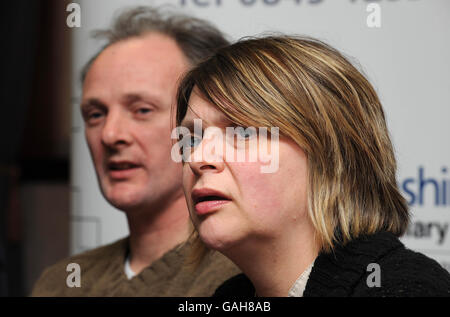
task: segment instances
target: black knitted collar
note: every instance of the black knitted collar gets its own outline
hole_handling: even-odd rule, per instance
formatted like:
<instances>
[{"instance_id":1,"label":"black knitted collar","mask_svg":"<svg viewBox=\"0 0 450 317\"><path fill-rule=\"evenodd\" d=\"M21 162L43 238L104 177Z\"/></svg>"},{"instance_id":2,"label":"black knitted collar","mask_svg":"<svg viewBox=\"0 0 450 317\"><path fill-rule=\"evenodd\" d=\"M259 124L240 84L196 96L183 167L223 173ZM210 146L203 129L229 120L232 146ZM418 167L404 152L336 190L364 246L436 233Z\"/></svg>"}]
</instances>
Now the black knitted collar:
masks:
<instances>
[{"instance_id":1,"label":"black knitted collar","mask_svg":"<svg viewBox=\"0 0 450 317\"><path fill-rule=\"evenodd\" d=\"M331 296L333 297L350 296L355 286L368 274L367 269L368 264L375 263L387 254L396 249L404 247L397 237L388 232L380 232L373 235L367 236L362 236L348 243L344 246L340 245L335 248L333 252L329 253L320 253L316 259L308 280L303 296L308 297ZM253 297L256 292L250 280L244 274L240 274L228 280L217 289L214 295L216 297Z\"/></svg>"},{"instance_id":2,"label":"black knitted collar","mask_svg":"<svg viewBox=\"0 0 450 317\"><path fill-rule=\"evenodd\" d=\"M304 292L304 297L315 296L313 297L326 296L349 296L356 285L368 274L367 268L370 263L375 263L387 254L398 248L404 247L397 237L388 232L381 232L368 236L362 236L348 243L344 246L337 246L332 253L320 253L315 261Z\"/></svg>"}]
</instances>

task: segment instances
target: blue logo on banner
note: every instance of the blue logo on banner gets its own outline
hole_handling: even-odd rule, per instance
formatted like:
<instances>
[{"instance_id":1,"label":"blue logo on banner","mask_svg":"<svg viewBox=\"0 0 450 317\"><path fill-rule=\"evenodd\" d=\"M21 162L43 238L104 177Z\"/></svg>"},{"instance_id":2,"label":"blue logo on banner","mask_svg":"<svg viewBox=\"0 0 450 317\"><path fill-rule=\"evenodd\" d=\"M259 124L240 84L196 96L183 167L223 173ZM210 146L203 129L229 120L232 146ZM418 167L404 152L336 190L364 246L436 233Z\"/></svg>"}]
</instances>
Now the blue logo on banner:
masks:
<instances>
[{"instance_id":1,"label":"blue logo on banner","mask_svg":"<svg viewBox=\"0 0 450 317\"><path fill-rule=\"evenodd\" d=\"M447 174L447 167L442 167L441 171L442 177L437 178L433 177L427 177L425 174L425 168L419 165L417 177L404 179L401 184L401 189L404 193L409 205L417 205L422 206L425 204L432 204L435 206L450 206L450 178L446 178Z\"/></svg>"}]
</instances>

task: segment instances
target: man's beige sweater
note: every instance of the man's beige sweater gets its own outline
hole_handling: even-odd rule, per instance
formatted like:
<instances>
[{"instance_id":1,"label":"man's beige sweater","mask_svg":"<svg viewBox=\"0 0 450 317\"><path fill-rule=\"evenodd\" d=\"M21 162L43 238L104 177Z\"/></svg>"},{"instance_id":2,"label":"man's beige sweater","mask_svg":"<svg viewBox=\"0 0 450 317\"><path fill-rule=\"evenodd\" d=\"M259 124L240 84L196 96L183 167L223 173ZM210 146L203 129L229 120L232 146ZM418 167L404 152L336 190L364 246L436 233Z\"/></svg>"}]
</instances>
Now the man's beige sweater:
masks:
<instances>
[{"instance_id":1,"label":"man's beige sweater","mask_svg":"<svg viewBox=\"0 0 450 317\"><path fill-rule=\"evenodd\" d=\"M141 273L129 280L125 274L124 268L128 247L128 239L126 238L114 243L65 259L46 269L34 286L31 296L99 296L146 297L211 296L217 287L229 278L239 273L239 269L229 260L219 253L210 254L195 271L184 263L190 248L189 244L181 245L168 252L161 258L145 269ZM67 272L66 268L69 263L76 263L80 265L81 271L81 287L75 287L71 288L67 286L66 280L71 272Z\"/></svg>"}]
</instances>

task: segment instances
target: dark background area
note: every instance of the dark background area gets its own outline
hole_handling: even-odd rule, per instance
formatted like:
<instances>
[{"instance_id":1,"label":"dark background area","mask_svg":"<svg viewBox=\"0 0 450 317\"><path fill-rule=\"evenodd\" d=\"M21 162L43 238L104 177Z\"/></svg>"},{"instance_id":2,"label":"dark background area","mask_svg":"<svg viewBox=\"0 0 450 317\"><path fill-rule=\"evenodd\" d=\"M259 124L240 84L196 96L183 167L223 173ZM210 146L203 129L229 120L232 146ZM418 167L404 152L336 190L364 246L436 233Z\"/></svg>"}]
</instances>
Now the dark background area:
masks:
<instances>
[{"instance_id":1,"label":"dark background area","mask_svg":"<svg viewBox=\"0 0 450 317\"><path fill-rule=\"evenodd\" d=\"M0 296L28 296L35 281L45 267L68 255L69 251L70 183L69 166L71 119L70 88L71 70L70 65L71 33L66 24L66 6L70 1L52 0L17 0L3 3L1 24L2 40L2 73L4 80L2 87L2 113L0 117L0 146L1 150L0 163Z\"/></svg>"}]
</instances>

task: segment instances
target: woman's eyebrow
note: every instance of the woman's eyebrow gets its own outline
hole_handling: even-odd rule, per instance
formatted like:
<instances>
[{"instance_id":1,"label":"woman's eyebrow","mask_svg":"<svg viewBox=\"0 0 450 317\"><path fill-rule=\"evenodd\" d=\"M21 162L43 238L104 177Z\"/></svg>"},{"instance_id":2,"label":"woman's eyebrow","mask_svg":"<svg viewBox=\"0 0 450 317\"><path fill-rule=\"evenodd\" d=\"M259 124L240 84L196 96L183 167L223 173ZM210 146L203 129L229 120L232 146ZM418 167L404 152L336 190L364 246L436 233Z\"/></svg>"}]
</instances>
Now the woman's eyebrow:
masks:
<instances>
[{"instance_id":1,"label":"woman's eyebrow","mask_svg":"<svg viewBox=\"0 0 450 317\"><path fill-rule=\"evenodd\" d=\"M222 127L225 127L233 123L232 122L229 118L227 118L222 112L218 117L214 118L214 122L218 125Z\"/></svg>"},{"instance_id":2,"label":"woman's eyebrow","mask_svg":"<svg viewBox=\"0 0 450 317\"><path fill-rule=\"evenodd\" d=\"M223 118L220 120L214 120L214 122L211 122L204 119L198 117L193 119L183 120L179 125L186 128L190 130L188 131L194 132L195 130L195 124L194 120L201 120L201 129L204 130L209 127L213 127L224 128L231 126L232 126L232 122L228 119L227 118Z\"/></svg>"},{"instance_id":3,"label":"woman's eyebrow","mask_svg":"<svg viewBox=\"0 0 450 317\"><path fill-rule=\"evenodd\" d=\"M181 127L184 127L188 129L192 132L194 129L194 124L193 120L182 120L180 124Z\"/></svg>"},{"instance_id":4,"label":"woman's eyebrow","mask_svg":"<svg viewBox=\"0 0 450 317\"><path fill-rule=\"evenodd\" d=\"M202 128L203 130L208 127L213 126L223 128L233 125L233 122L221 112L216 113L212 116L211 120L207 120L201 117L202 116L192 109L192 105L189 105L187 112L189 112L193 115L186 114L185 118L181 121L180 125L187 128L191 131L195 130L194 129L194 120L202 120Z\"/></svg>"}]
</instances>

